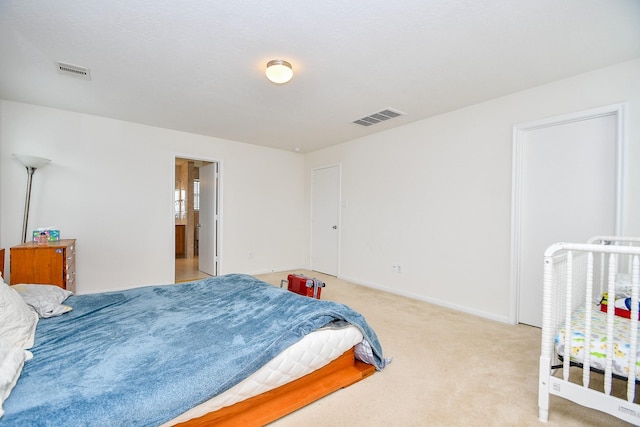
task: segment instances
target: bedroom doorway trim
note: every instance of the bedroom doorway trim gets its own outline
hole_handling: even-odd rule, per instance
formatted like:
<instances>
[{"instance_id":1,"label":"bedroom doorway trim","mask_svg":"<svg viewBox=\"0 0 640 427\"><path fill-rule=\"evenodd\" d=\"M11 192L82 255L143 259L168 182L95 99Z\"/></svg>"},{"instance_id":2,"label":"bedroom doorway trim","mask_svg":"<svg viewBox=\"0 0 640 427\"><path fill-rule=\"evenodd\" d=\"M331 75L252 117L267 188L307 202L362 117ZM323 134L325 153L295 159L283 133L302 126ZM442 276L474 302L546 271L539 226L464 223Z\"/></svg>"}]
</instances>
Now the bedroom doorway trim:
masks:
<instances>
[{"instance_id":1,"label":"bedroom doorway trim","mask_svg":"<svg viewBox=\"0 0 640 427\"><path fill-rule=\"evenodd\" d=\"M519 297L521 276L520 272L522 244L521 236L522 230L522 196L524 153L524 143L528 132L561 125L608 116L615 116L616 124L615 144L616 148L615 160L616 164L615 179L615 214L614 225L616 234L621 235L622 230L624 207L624 162L626 115L626 103L620 103L574 113L516 125L513 129L512 176L511 233L510 268L510 288L508 321L512 324L517 324L519 320Z\"/></svg>"},{"instance_id":2,"label":"bedroom doorway trim","mask_svg":"<svg viewBox=\"0 0 640 427\"><path fill-rule=\"evenodd\" d=\"M170 206L172 243L171 252L173 259L171 272L172 278L176 278L175 253L175 214L176 168L176 162L180 160L192 161L197 164L214 167L214 177L212 185L206 187L200 184L201 200L212 200L210 224L204 225L212 231L211 241L209 246L213 260L209 265L213 264L212 271L205 272L210 275L216 276L221 274L222 264L223 259L222 254L222 221L223 217L222 194L223 187L222 183L223 169L223 162L219 159L202 157L181 153L172 153L171 174ZM210 195L206 196L201 193L204 191L211 191ZM199 269L203 264L199 258ZM200 249L204 249L201 244Z\"/></svg>"}]
</instances>

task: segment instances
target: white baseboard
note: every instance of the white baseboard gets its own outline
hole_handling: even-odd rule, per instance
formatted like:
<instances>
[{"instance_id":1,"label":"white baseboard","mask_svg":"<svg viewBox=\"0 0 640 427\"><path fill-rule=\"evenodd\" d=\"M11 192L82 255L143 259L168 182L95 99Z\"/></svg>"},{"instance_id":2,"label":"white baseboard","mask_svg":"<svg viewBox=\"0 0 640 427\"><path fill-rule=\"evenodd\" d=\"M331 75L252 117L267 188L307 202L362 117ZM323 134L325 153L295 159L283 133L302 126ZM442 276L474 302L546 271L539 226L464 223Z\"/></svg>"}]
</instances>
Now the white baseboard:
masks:
<instances>
[{"instance_id":1,"label":"white baseboard","mask_svg":"<svg viewBox=\"0 0 640 427\"><path fill-rule=\"evenodd\" d=\"M484 318L504 323L513 324L509 321L508 316L500 316L496 314L474 309L440 300L409 292L399 290L371 282L365 282L351 277L340 275L340 279L364 286L390 293L422 301L443 307Z\"/></svg>"}]
</instances>

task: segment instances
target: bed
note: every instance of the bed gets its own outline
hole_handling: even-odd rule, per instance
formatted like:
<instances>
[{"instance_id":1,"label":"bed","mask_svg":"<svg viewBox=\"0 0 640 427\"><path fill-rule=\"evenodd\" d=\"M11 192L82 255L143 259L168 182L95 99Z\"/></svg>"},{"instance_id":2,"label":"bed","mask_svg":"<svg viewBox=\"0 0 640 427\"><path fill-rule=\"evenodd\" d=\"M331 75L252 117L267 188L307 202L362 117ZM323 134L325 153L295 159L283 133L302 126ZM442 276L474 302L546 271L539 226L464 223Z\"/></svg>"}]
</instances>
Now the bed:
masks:
<instances>
[{"instance_id":1,"label":"bed","mask_svg":"<svg viewBox=\"0 0 640 427\"><path fill-rule=\"evenodd\" d=\"M637 386L640 379L639 307L640 301L640 237L595 236L586 243L557 243L549 247L544 253L543 314L538 395L539 417L544 423L549 420L550 396L554 395L603 412L635 425L640 425L640 406Z\"/></svg>"},{"instance_id":2,"label":"bed","mask_svg":"<svg viewBox=\"0 0 640 427\"><path fill-rule=\"evenodd\" d=\"M22 345L25 359L18 379L4 402L0 426L27 425L126 425L147 426L172 425L264 425L325 395L367 377L387 364L377 337L362 315L342 304L303 297L268 284L248 275L234 274L182 284L139 288L99 294L70 296L58 304L72 310L52 317L38 317L33 342ZM5 294L9 286L0 283ZM43 285L31 285L41 291Z\"/></svg>"}]
</instances>

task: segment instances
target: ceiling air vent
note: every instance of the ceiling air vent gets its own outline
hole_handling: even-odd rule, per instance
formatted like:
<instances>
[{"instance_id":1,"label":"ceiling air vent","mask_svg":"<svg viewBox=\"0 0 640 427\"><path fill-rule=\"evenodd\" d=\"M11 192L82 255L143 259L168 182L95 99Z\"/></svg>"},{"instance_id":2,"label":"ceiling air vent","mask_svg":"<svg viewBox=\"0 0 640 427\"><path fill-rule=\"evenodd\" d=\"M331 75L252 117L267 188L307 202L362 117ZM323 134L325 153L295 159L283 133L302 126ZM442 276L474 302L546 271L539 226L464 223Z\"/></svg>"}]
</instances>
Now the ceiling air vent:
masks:
<instances>
[{"instance_id":1,"label":"ceiling air vent","mask_svg":"<svg viewBox=\"0 0 640 427\"><path fill-rule=\"evenodd\" d=\"M352 123L364 126L369 126L406 114L392 109L388 108L358 119L353 121Z\"/></svg>"},{"instance_id":2,"label":"ceiling air vent","mask_svg":"<svg viewBox=\"0 0 640 427\"><path fill-rule=\"evenodd\" d=\"M59 73L73 76L81 78L87 80L91 80L90 70L88 68L70 64L61 62L55 62L58 69Z\"/></svg>"}]
</instances>

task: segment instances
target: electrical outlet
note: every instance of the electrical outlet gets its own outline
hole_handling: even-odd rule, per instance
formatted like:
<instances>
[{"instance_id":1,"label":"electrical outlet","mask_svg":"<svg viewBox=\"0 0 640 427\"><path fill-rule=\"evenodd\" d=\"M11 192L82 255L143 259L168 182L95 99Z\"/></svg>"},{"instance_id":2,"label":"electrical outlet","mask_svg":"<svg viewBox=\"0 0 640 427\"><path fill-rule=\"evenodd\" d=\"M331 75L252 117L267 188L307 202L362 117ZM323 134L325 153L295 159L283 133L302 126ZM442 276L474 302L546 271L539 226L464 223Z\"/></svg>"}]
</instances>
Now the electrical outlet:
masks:
<instances>
[{"instance_id":1,"label":"electrical outlet","mask_svg":"<svg viewBox=\"0 0 640 427\"><path fill-rule=\"evenodd\" d=\"M400 273L402 272L402 268L400 264L396 264L392 265L392 271L396 273Z\"/></svg>"},{"instance_id":2,"label":"electrical outlet","mask_svg":"<svg viewBox=\"0 0 640 427\"><path fill-rule=\"evenodd\" d=\"M248 259L253 259L254 257L254 256L253 252L249 251L251 252L248 252Z\"/></svg>"}]
</instances>

